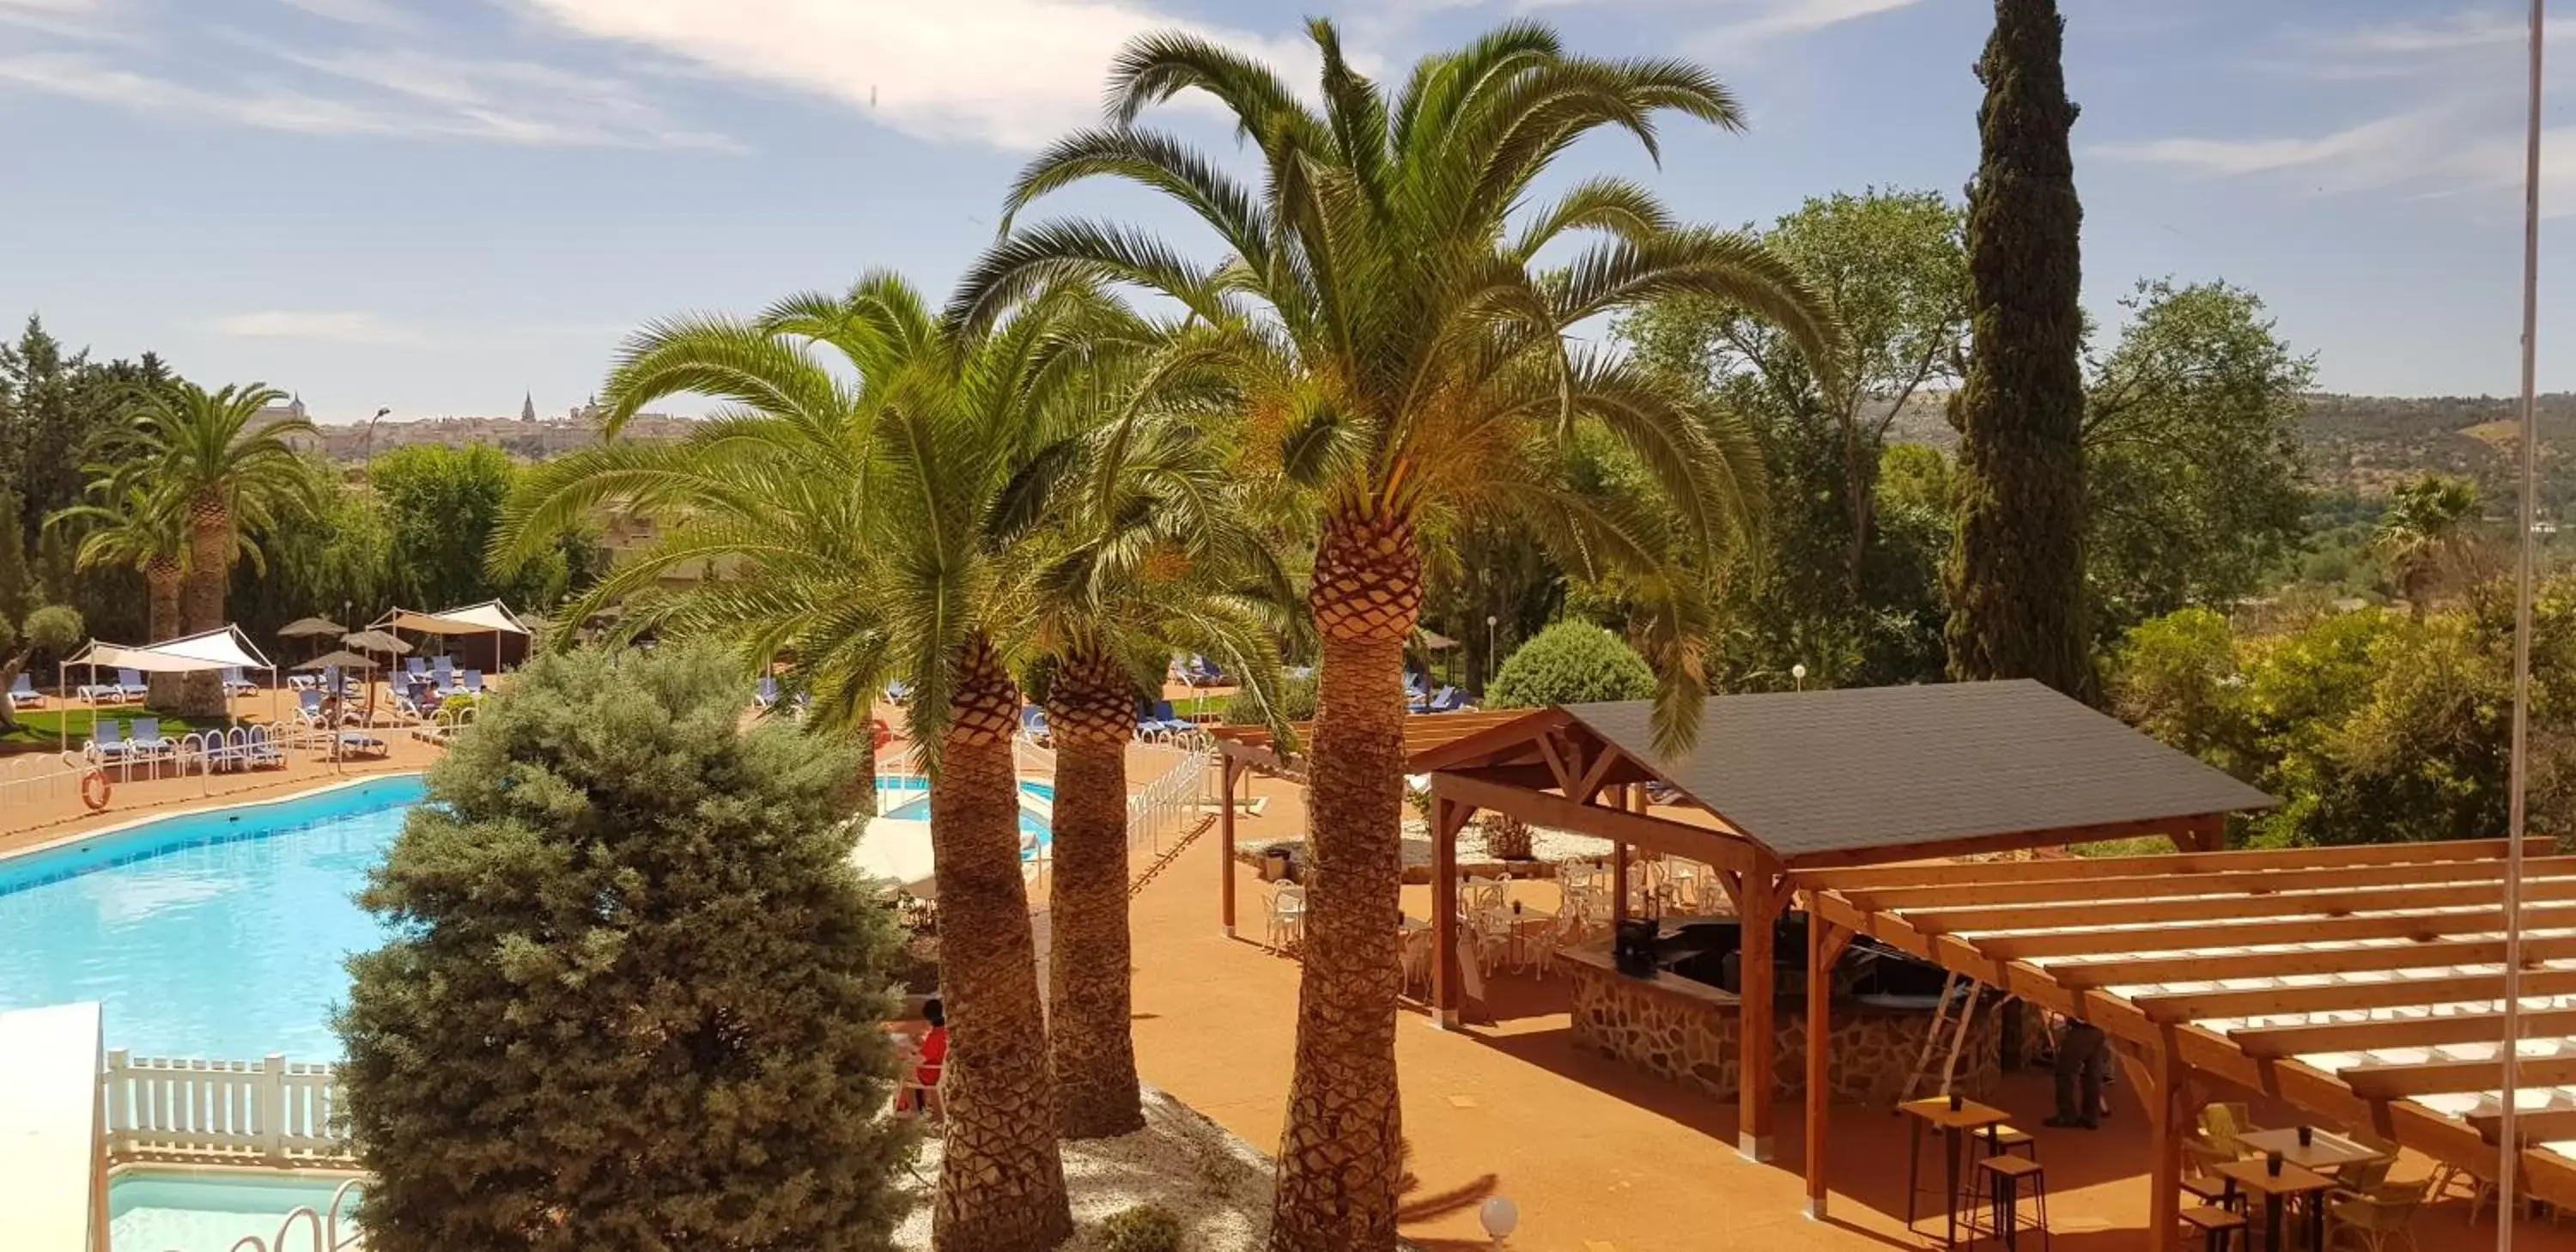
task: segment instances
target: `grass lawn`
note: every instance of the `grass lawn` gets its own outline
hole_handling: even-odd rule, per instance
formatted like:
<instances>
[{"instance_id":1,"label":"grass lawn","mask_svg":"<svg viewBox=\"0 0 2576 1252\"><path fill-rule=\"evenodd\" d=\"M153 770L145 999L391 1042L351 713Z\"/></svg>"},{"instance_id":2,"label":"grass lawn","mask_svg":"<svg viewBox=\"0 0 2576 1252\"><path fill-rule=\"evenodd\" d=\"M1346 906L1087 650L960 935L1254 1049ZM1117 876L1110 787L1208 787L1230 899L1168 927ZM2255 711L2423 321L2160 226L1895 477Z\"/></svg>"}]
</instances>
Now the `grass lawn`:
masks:
<instances>
[{"instance_id":1,"label":"grass lawn","mask_svg":"<svg viewBox=\"0 0 2576 1252\"><path fill-rule=\"evenodd\" d=\"M16 728L0 735L0 753L56 750L67 718L69 725L68 746L75 751L86 745L92 714L85 708L69 710L20 711L16 713ZM163 734L172 738L204 727L187 719L167 714L154 714L138 705L101 708L97 713L101 721L131 720L138 715L160 717ZM209 723L220 727L222 721Z\"/></svg>"},{"instance_id":2,"label":"grass lawn","mask_svg":"<svg viewBox=\"0 0 2576 1252\"><path fill-rule=\"evenodd\" d=\"M1187 719L1202 715L1215 716L1222 715L1232 698L1232 693L1224 695L1197 695L1173 701L1174 709L1178 716Z\"/></svg>"}]
</instances>

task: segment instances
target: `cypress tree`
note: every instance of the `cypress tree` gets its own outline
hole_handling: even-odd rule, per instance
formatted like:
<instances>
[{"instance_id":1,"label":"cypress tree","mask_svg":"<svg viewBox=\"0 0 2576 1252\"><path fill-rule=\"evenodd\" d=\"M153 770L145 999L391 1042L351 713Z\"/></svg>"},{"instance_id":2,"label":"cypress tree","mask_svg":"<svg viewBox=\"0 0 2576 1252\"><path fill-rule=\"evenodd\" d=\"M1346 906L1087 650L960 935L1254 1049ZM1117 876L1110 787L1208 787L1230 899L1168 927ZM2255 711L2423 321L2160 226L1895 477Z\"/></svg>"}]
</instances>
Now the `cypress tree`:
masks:
<instances>
[{"instance_id":1,"label":"cypress tree","mask_svg":"<svg viewBox=\"0 0 2576 1252\"><path fill-rule=\"evenodd\" d=\"M2095 690L2084 628L2081 334L2079 226L2082 214L2073 182L2069 135L2078 111L2066 96L2061 59L2063 23L2054 0L1995 0L1995 26L1976 70L1986 92L1980 112L1982 159L1969 195L1967 238L1972 274L1973 356L1953 414L1960 429L1961 509L1952 569L1952 611L1948 631L1951 674L1959 679L2034 678L2080 699Z\"/></svg>"}]
</instances>

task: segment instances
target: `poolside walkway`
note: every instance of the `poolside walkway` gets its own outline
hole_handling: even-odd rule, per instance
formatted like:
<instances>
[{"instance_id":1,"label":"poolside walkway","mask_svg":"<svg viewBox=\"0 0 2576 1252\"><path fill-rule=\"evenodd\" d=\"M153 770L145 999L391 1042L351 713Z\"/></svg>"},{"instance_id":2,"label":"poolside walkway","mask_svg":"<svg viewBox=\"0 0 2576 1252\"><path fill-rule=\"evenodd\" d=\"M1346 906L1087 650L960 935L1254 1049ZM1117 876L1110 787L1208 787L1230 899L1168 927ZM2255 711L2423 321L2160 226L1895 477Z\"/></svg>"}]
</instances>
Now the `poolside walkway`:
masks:
<instances>
[{"instance_id":1,"label":"poolside walkway","mask_svg":"<svg viewBox=\"0 0 2576 1252\"><path fill-rule=\"evenodd\" d=\"M1795 1102L1780 1107L1780 1162L1748 1164L1733 1150L1735 1108L1662 1084L1573 1046L1558 984L1501 979L1494 988L1504 1022L1446 1034L1409 1011L1398 1031L1398 1059L1417 1213L1404 1223L1405 1234L1432 1252L1486 1249L1473 1209L1487 1192L1512 1197L1523 1215L1515 1252L1720 1252L1724 1250L1921 1248L1934 1242L1903 1230L1905 1126L1887 1110L1844 1107L1834 1112L1831 1222L1804 1218L1803 1123ZM1142 1076L1267 1152L1278 1144L1291 1062L1298 967L1258 945L1265 888L1238 866L1240 940L1221 936L1215 911L1219 866L1213 835L1204 837L1135 900L1135 1029ZM2074 1252L2142 1247L2147 1198L2145 1118L2126 1088L2116 1088L2115 1115L2101 1132L2040 1130L2057 1249ZM2471 1228L2459 1199L2422 1212L2414 1227L2424 1252L2463 1252L2493 1246L2493 1212ZM1269 802L1262 816L1241 823L1244 844L1295 836L1304 823L1299 789L1257 778L1251 791ZM2050 1105L2046 1075L2011 1075L1998 1102L2034 1129ZM2527 1252L2576 1252L2576 1230L2523 1221L2516 1244ZM1426 887L1407 888L1408 912L1427 912ZM2399 1177L2420 1177L2428 1165L2417 1159L2400 1165ZM1549 886L1535 883L1532 907L1548 907ZM1433 1202L1447 1195L1472 1197L1441 1212Z\"/></svg>"}]
</instances>

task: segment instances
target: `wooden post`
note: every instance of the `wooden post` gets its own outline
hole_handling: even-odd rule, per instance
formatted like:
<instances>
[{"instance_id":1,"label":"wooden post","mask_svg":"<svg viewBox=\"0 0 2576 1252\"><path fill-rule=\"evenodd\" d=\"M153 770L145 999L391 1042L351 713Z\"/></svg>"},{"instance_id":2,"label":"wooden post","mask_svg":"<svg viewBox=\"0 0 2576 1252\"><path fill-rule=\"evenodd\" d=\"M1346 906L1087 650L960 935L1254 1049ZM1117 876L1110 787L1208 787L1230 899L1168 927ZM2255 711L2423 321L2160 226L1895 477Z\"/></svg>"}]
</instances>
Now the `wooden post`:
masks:
<instances>
[{"instance_id":1,"label":"wooden post","mask_svg":"<svg viewBox=\"0 0 2576 1252\"><path fill-rule=\"evenodd\" d=\"M1457 944L1458 932L1456 835L1472 808L1435 793L1432 826L1433 859L1431 925L1433 933L1432 984L1432 1013L1434 1024L1441 1029L1456 1029L1460 1023L1460 1005Z\"/></svg>"},{"instance_id":2,"label":"wooden post","mask_svg":"<svg viewBox=\"0 0 2576 1252\"><path fill-rule=\"evenodd\" d=\"M1834 968L1853 934L1810 911L1808 918L1809 951L1806 984L1805 1079L1805 1168L1808 1197L1807 1216L1821 1221L1827 1217L1828 1185L1825 1165L1830 1094L1831 1001Z\"/></svg>"},{"instance_id":3,"label":"wooden post","mask_svg":"<svg viewBox=\"0 0 2576 1252\"><path fill-rule=\"evenodd\" d=\"M2176 840L2184 851L2215 852L2225 851L2225 814L2206 814L2188 818L2181 834Z\"/></svg>"},{"instance_id":4,"label":"wooden post","mask_svg":"<svg viewBox=\"0 0 2576 1252\"><path fill-rule=\"evenodd\" d=\"M2174 1028L2167 1027L2147 1058L2152 1075L2152 1089L2140 1091L2148 1106L2152 1151L2148 1249L2152 1252L2177 1252L2182 1142L2186 1129L2184 1112L2186 1071L2180 1060Z\"/></svg>"},{"instance_id":5,"label":"wooden post","mask_svg":"<svg viewBox=\"0 0 2576 1252\"><path fill-rule=\"evenodd\" d=\"M1758 865L1744 875L1740 959L1739 1054L1739 1153L1749 1160L1768 1163L1775 1156L1773 1105L1776 999L1773 963L1776 922L1780 913L1780 885L1769 866Z\"/></svg>"},{"instance_id":6,"label":"wooden post","mask_svg":"<svg viewBox=\"0 0 2576 1252\"><path fill-rule=\"evenodd\" d=\"M1218 818L1221 886L1221 919L1224 936L1231 938L1236 935L1236 783L1238 766L1232 757L1221 753L1220 813Z\"/></svg>"}]
</instances>

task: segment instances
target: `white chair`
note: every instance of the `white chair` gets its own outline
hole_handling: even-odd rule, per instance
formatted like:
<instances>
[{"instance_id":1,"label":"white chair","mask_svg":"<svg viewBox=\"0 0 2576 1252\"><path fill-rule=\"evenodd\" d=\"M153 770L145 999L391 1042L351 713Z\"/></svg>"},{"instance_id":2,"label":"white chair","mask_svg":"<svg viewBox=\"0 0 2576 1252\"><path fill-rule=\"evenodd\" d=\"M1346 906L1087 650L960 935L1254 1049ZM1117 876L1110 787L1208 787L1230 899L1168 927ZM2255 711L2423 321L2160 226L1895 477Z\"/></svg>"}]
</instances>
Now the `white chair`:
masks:
<instances>
[{"instance_id":1,"label":"white chair","mask_svg":"<svg viewBox=\"0 0 2576 1252\"><path fill-rule=\"evenodd\" d=\"M1306 901L1304 888L1293 884L1279 884L1271 896L1267 925L1269 946L1285 951L1302 943Z\"/></svg>"},{"instance_id":2,"label":"white chair","mask_svg":"<svg viewBox=\"0 0 2576 1252\"><path fill-rule=\"evenodd\" d=\"M1428 993L1431 977L1431 963L1434 953L1433 930L1426 926L1411 926L1400 931L1398 937L1403 978L1403 989L1409 993L1418 984Z\"/></svg>"},{"instance_id":3,"label":"white chair","mask_svg":"<svg viewBox=\"0 0 2576 1252\"><path fill-rule=\"evenodd\" d=\"M1459 905L1462 915L1472 916L1484 912L1506 908L1509 880L1507 876L1499 878L1480 876L1469 877L1461 886Z\"/></svg>"}]
</instances>

